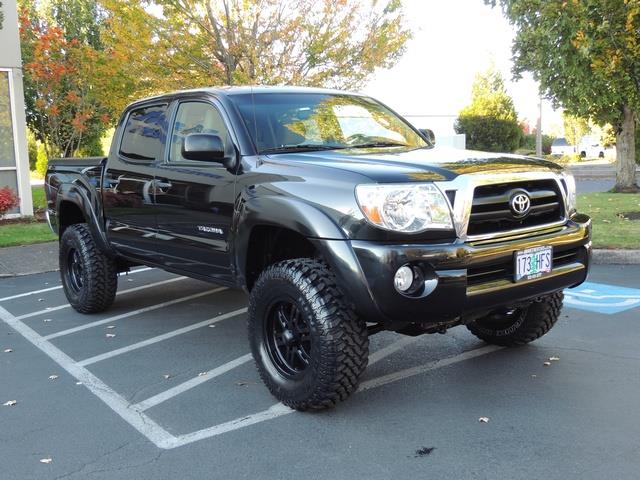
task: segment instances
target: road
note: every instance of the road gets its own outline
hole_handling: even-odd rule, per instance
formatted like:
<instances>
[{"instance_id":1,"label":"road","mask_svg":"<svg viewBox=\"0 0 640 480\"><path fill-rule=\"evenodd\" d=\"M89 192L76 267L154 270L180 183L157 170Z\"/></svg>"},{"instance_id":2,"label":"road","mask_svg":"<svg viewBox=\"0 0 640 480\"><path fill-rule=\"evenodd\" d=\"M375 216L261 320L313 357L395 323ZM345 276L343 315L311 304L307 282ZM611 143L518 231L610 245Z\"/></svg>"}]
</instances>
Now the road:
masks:
<instances>
[{"instance_id":1,"label":"road","mask_svg":"<svg viewBox=\"0 0 640 480\"><path fill-rule=\"evenodd\" d=\"M248 354L244 294L147 268L121 278L116 304L105 313L85 317L67 306L55 272L0 280L0 424L2 479L256 479L344 478L363 479L415 478L460 479L637 479L640 468L640 414L636 405L640 394L640 325L640 289L615 291L615 286L640 286L640 266L594 266L590 284L570 292L561 320L547 336L528 346L511 350L487 346L459 326L446 334L409 338L385 332L371 337L371 361L359 392L334 410L321 413L296 413L276 403L260 382ZM15 399L14 406L1 406Z\"/></svg>"}]
</instances>

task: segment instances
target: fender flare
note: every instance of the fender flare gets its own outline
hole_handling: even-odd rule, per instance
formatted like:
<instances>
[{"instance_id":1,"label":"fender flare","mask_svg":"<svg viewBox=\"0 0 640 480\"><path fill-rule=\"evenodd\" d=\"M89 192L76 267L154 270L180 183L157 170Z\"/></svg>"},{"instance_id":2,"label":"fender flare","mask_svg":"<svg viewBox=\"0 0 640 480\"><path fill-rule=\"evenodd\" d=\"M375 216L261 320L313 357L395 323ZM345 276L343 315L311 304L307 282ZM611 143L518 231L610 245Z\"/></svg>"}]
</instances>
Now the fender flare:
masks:
<instances>
[{"instance_id":1,"label":"fender flare","mask_svg":"<svg viewBox=\"0 0 640 480\"><path fill-rule=\"evenodd\" d=\"M281 196L273 196L248 197L240 195L236 203L235 213L231 233L230 244L233 270L240 286L246 287L245 268L248 256L249 242L253 228L260 226L270 226L288 229L310 239L322 239L347 240L345 233L340 227L329 215L313 205L296 198Z\"/></svg>"},{"instance_id":2,"label":"fender flare","mask_svg":"<svg viewBox=\"0 0 640 480\"><path fill-rule=\"evenodd\" d=\"M64 183L59 187L56 204L56 211L60 217L62 203L67 202L71 203L77 206L83 214L87 224L94 239L98 244L99 248L109 255L114 255L114 251L109 245L103 228L101 228L103 218L102 211L98 198L99 194L94 188L80 183ZM59 223L62 221L62 217L58 219Z\"/></svg>"}]
</instances>

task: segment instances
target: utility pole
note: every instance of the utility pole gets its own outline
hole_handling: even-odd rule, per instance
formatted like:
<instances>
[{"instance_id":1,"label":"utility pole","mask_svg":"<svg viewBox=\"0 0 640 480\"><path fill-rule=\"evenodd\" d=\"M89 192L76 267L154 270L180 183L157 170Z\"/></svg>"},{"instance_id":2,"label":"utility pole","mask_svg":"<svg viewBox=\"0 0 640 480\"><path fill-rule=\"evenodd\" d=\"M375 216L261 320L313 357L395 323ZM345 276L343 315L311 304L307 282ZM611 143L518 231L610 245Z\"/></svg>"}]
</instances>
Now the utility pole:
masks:
<instances>
[{"instance_id":1,"label":"utility pole","mask_svg":"<svg viewBox=\"0 0 640 480\"><path fill-rule=\"evenodd\" d=\"M542 123L542 96L540 93L539 98L539 113L537 121L536 132L536 156L542 156L542 133L541 129Z\"/></svg>"}]
</instances>

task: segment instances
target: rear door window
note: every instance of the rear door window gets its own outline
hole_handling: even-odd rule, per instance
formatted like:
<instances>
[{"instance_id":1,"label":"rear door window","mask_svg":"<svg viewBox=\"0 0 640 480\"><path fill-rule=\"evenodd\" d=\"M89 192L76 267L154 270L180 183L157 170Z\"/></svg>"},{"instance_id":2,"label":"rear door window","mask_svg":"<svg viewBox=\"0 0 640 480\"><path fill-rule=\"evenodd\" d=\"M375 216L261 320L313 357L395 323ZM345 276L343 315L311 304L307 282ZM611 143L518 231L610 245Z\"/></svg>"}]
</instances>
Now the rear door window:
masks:
<instances>
[{"instance_id":1,"label":"rear door window","mask_svg":"<svg viewBox=\"0 0 640 480\"><path fill-rule=\"evenodd\" d=\"M145 161L153 161L161 158L166 140L167 126L166 114L167 112L167 105L155 105L135 109L131 111L127 119L122 138L119 151L120 155L129 159Z\"/></svg>"}]
</instances>

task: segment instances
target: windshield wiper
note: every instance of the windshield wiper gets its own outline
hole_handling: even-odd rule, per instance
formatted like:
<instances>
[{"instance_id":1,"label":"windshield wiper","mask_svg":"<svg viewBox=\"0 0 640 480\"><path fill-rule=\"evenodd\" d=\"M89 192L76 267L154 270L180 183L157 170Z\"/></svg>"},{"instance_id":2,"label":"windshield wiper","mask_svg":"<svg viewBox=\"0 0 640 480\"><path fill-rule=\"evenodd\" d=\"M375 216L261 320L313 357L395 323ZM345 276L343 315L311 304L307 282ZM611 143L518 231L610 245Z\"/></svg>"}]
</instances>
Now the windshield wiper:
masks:
<instances>
[{"instance_id":1,"label":"windshield wiper","mask_svg":"<svg viewBox=\"0 0 640 480\"><path fill-rule=\"evenodd\" d=\"M282 145L282 146L265 149L259 153L264 154L281 153L290 152L319 151L341 149L346 147L339 145L332 145L310 144L299 144L295 145Z\"/></svg>"},{"instance_id":2,"label":"windshield wiper","mask_svg":"<svg viewBox=\"0 0 640 480\"><path fill-rule=\"evenodd\" d=\"M386 141L377 141L379 142L374 142L358 144L352 145L347 148L365 148L388 147L408 147L409 145L402 143Z\"/></svg>"}]
</instances>

